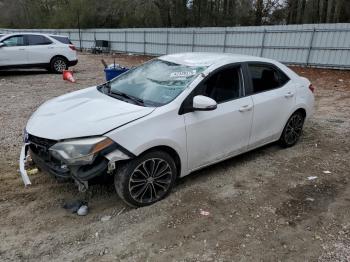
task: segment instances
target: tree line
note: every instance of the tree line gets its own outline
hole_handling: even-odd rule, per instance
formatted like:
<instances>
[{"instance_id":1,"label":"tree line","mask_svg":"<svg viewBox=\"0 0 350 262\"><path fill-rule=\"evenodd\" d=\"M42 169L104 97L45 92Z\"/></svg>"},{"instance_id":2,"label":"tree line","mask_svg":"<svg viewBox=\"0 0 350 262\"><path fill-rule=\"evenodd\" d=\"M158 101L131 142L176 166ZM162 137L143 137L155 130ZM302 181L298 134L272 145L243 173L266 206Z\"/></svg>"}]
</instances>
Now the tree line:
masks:
<instances>
[{"instance_id":1,"label":"tree line","mask_svg":"<svg viewBox=\"0 0 350 262\"><path fill-rule=\"evenodd\" d=\"M0 27L5 28L120 28L147 27L194 27L217 26L239 26L285 24L318 23L327 23L350 22L350 0L344 0L99 0L0 0Z\"/></svg>"}]
</instances>

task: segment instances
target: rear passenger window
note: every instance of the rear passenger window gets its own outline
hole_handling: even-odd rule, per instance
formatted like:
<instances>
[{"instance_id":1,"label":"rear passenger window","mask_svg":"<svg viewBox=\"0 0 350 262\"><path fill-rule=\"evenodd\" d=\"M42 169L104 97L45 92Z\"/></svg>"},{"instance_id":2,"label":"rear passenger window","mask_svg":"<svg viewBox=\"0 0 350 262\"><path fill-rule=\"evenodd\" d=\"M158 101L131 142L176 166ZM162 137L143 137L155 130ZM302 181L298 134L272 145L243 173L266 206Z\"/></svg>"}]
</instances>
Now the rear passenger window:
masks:
<instances>
[{"instance_id":1,"label":"rear passenger window","mask_svg":"<svg viewBox=\"0 0 350 262\"><path fill-rule=\"evenodd\" d=\"M69 39L69 38L61 36L49 36L60 42L64 44L72 44L72 43Z\"/></svg>"},{"instance_id":2,"label":"rear passenger window","mask_svg":"<svg viewBox=\"0 0 350 262\"><path fill-rule=\"evenodd\" d=\"M28 40L28 44L31 45L48 45L52 43L53 42L44 36L40 35L27 35Z\"/></svg>"},{"instance_id":3,"label":"rear passenger window","mask_svg":"<svg viewBox=\"0 0 350 262\"><path fill-rule=\"evenodd\" d=\"M286 84L289 80L289 79L283 72L272 66L267 65L253 64L249 64L248 66L252 80L253 88L253 94L258 93L266 91L273 89L278 88Z\"/></svg>"}]
</instances>

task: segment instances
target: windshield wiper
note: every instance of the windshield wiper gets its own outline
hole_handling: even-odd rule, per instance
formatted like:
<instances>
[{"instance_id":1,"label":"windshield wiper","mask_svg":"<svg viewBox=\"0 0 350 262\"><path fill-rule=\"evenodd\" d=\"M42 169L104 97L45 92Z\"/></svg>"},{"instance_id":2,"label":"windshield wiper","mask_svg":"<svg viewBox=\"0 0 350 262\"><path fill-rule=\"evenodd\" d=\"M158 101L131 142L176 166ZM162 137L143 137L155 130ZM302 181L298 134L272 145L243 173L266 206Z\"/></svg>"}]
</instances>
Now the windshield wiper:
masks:
<instances>
[{"instance_id":1,"label":"windshield wiper","mask_svg":"<svg viewBox=\"0 0 350 262\"><path fill-rule=\"evenodd\" d=\"M132 101L138 105L142 105L143 106L145 101L140 98L135 97L119 91L113 90L110 89L110 90L109 94L111 95L115 95Z\"/></svg>"},{"instance_id":2,"label":"windshield wiper","mask_svg":"<svg viewBox=\"0 0 350 262\"><path fill-rule=\"evenodd\" d=\"M98 86L97 85L98 91L99 89L102 93L106 94L109 94L111 88L110 83L111 82L107 82L102 84Z\"/></svg>"}]
</instances>

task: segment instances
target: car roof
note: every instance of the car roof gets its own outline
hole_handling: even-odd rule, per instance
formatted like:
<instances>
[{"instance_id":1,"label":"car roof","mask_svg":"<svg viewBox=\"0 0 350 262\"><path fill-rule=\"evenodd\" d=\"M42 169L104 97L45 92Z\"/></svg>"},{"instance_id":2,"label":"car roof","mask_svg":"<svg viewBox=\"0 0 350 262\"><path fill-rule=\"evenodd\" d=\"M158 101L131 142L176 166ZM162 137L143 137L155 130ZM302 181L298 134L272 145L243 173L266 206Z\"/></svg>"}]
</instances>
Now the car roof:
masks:
<instances>
[{"instance_id":1,"label":"car roof","mask_svg":"<svg viewBox=\"0 0 350 262\"><path fill-rule=\"evenodd\" d=\"M50 36L62 37L66 37L68 38L67 36L63 35L47 34L43 33L29 32L15 32L11 33L7 33L6 36L19 35L35 35Z\"/></svg>"},{"instance_id":2,"label":"car roof","mask_svg":"<svg viewBox=\"0 0 350 262\"><path fill-rule=\"evenodd\" d=\"M239 62L252 61L265 62L274 63L275 61L265 58L253 56L239 54L227 53L218 53L196 52L190 52L188 53L179 53L161 56L159 59L179 64L190 66L209 66L217 64L228 63L234 63Z\"/></svg>"}]
</instances>

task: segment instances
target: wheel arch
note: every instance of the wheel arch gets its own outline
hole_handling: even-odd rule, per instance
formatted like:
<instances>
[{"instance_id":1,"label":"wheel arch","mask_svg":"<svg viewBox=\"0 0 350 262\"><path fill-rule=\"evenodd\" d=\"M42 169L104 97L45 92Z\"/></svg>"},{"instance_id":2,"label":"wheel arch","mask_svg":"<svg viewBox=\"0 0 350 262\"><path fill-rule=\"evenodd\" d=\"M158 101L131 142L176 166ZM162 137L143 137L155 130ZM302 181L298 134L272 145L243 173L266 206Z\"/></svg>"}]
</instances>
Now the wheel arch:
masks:
<instances>
[{"instance_id":1,"label":"wheel arch","mask_svg":"<svg viewBox=\"0 0 350 262\"><path fill-rule=\"evenodd\" d=\"M174 160L177 171L177 177L180 177L182 165L180 157L177 151L171 147L169 146L163 145L159 145L150 148L144 151L140 154L138 155L141 155L151 151L163 151L169 154Z\"/></svg>"},{"instance_id":2,"label":"wheel arch","mask_svg":"<svg viewBox=\"0 0 350 262\"><path fill-rule=\"evenodd\" d=\"M68 58L63 55L57 54L59 55L54 55L50 60L50 64L51 64L53 59L57 57L59 57L64 59L68 62L67 63L69 62Z\"/></svg>"},{"instance_id":3,"label":"wheel arch","mask_svg":"<svg viewBox=\"0 0 350 262\"><path fill-rule=\"evenodd\" d=\"M299 105L300 106L296 106L287 117L284 122L283 126L282 126L280 131L278 135L278 138L280 138L285 127L289 119L293 114L297 112L301 112L303 114L304 118L304 120L306 119L307 115L307 111L305 106Z\"/></svg>"},{"instance_id":4,"label":"wheel arch","mask_svg":"<svg viewBox=\"0 0 350 262\"><path fill-rule=\"evenodd\" d=\"M291 115L292 115L297 112L301 112L303 114L304 118L305 119L307 115L306 110L305 108L301 107L300 107L294 111Z\"/></svg>"}]
</instances>

